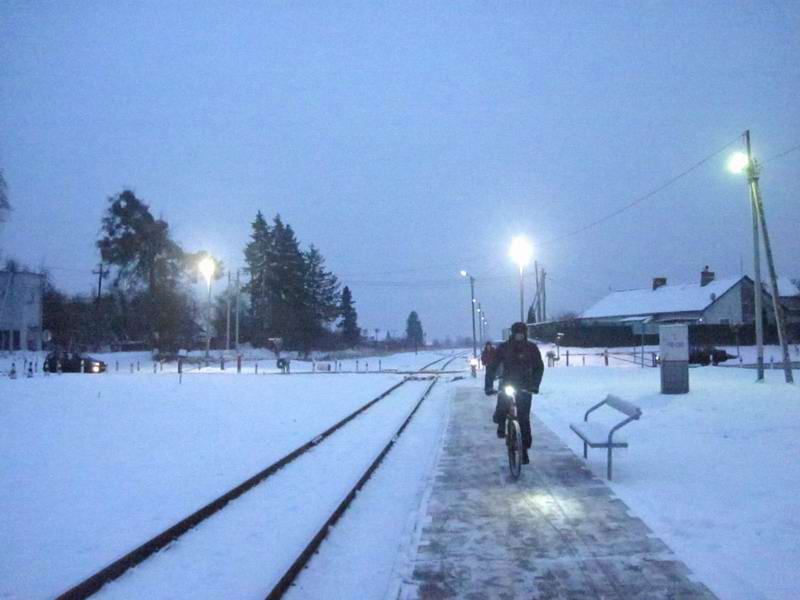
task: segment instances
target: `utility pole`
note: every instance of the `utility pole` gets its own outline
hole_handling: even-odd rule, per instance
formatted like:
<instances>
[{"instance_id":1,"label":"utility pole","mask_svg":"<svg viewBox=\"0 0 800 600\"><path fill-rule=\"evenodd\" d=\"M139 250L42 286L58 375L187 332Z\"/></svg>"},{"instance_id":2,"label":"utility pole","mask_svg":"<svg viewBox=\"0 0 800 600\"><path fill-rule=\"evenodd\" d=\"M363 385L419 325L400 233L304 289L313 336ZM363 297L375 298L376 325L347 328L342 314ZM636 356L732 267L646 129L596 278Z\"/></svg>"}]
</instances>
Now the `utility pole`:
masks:
<instances>
[{"instance_id":1,"label":"utility pole","mask_svg":"<svg viewBox=\"0 0 800 600\"><path fill-rule=\"evenodd\" d=\"M536 284L535 289L534 312L534 316L537 323L541 322L540 299L540 278L539 273L538 260L534 261L535 282Z\"/></svg>"},{"instance_id":2,"label":"utility pole","mask_svg":"<svg viewBox=\"0 0 800 600\"><path fill-rule=\"evenodd\" d=\"M231 273L232 272L228 271L228 279L226 293L226 309L227 307L226 316L226 350L230 352L231 330Z\"/></svg>"},{"instance_id":3,"label":"utility pole","mask_svg":"<svg viewBox=\"0 0 800 600\"><path fill-rule=\"evenodd\" d=\"M102 281L104 277L108 275L110 269L104 269L104 266L102 262L99 262L97 270L93 270L92 273L98 275L98 287L96 301L99 302L101 296L102 288Z\"/></svg>"},{"instance_id":4,"label":"utility pole","mask_svg":"<svg viewBox=\"0 0 800 600\"><path fill-rule=\"evenodd\" d=\"M239 347L239 333L240 311L240 280L239 271L237 268L236 275L235 318L235 348L238 353Z\"/></svg>"},{"instance_id":5,"label":"utility pole","mask_svg":"<svg viewBox=\"0 0 800 600\"><path fill-rule=\"evenodd\" d=\"M747 170L753 225L754 253L754 299L757 354L757 381L764 381L763 333L763 325L762 290L760 264L760 246L758 205L756 199L756 179L752 161L749 129L745 133L748 164Z\"/></svg>"},{"instance_id":6,"label":"utility pole","mask_svg":"<svg viewBox=\"0 0 800 600\"><path fill-rule=\"evenodd\" d=\"M541 281L542 299L541 303L542 309L542 316L541 321L547 321L546 304L546 272L543 267L541 275Z\"/></svg>"},{"instance_id":7,"label":"utility pole","mask_svg":"<svg viewBox=\"0 0 800 600\"><path fill-rule=\"evenodd\" d=\"M473 355L473 359L477 359L476 334L475 317L476 303L474 291L475 278L470 275L464 270L461 271L461 277L469 277L470 287L470 311L472 322L472 335Z\"/></svg>"},{"instance_id":8,"label":"utility pole","mask_svg":"<svg viewBox=\"0 0 800 600\"><path fill-rule=\"evenodd\" d=\"M478 346L482 348L484 343L483 340L483 328L482 323L483 319L483 315L480 301L477 304L477 310L479 318L478 326L479 337L479 341Z\"/></svg>"},{"instance_id":9,"label":"utility pole","mask_svg":"<svg viewBox=\"0 0 800 600\"><path fill-rule=\"evenodd\" d=\"M760 223L764 244L772 291L772 300L779 340L782 350L785 378L786 383L793 383L793 376L786 337L784 315L780 303L776 272L768 232L759 185L759 165L751 159L750 140L749 129L745 132L748 157L748 177L755 214ZM763 347L759 345L760 373L760 379L763 379ZM759 299L761 295L760 280L757 291ZM758 223L755 228L757 233Z\"/></svg>"}]
</instances>

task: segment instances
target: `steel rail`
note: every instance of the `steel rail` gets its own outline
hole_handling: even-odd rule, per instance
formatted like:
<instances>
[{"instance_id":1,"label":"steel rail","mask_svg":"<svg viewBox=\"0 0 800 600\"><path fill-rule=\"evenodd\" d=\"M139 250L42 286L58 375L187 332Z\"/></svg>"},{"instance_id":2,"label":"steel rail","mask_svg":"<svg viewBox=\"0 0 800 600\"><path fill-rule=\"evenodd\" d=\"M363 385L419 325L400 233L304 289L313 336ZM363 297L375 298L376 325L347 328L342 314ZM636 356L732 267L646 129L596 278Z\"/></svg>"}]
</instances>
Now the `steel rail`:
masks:
<instances>
[{"instance_id":1,"label":"steel rail","mask_svg":"<svg viewBox=\"0 0 800 600\"><path fill-rule=\"evenodd\" d=\"M138 565L208 518L220 511L229 503L253 488L309 450L317 446L328 437L410 380L406 377L346 417L261 471L180 521L77 584L58 596L56 600L82 600L97 592L106 584L118 578L128 570ZM422 373L433 365L446 359L441 357L423 366L417 373Z\"/></svg>"},{"instance_id":2,"label":"steel rail","mask_svg":"<svg viewBox=\"0 0 800 600\"><path fill-rule=\"evenodd\" d=\"M300 553L266 597L266 600L277 600L283 597L299 574L305 567L327 536L330 529L353 502L357 494L363 487L383 461L386 456L405 429L423 402L429 395L434 386L438 381L438 375L432 381L402 424L354 486L328 518L312 539ZM459 356L454 356L443 365L444 369Z\"/></svg>"}]
</instances>

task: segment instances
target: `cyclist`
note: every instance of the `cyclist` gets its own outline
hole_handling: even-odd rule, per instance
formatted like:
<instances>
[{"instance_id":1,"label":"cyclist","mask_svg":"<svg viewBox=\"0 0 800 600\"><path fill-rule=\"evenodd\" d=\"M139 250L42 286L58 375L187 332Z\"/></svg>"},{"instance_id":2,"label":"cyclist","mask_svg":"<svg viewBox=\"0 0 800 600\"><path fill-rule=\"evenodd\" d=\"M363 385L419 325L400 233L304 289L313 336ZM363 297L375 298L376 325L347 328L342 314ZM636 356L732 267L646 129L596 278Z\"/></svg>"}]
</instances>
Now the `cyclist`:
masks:
<instances>
[{"instance_id":1,"label":"cyclist","mask_svg":"<svg viewBox=\"0 0 800 600\"><path fill-rule=\"evenodd\" d=\"M541 381L543 376L544 366L538 346L527 339L527 327L522 321L512 324L510 340L500 343L491 362L487 365L484 385L486 396L496 394L493 386L498 369L502 367L502 372L500 390L506 385L512 385L517 389L516 402L524 449L522 463L529 464L528 450L532 442L530 415L532 399L531 393L538 394ZM500 438L505 437L505 426L507 410L505 395L499 394L493 420L498 426L496 435Z\"/></svg>"}]
</instances>

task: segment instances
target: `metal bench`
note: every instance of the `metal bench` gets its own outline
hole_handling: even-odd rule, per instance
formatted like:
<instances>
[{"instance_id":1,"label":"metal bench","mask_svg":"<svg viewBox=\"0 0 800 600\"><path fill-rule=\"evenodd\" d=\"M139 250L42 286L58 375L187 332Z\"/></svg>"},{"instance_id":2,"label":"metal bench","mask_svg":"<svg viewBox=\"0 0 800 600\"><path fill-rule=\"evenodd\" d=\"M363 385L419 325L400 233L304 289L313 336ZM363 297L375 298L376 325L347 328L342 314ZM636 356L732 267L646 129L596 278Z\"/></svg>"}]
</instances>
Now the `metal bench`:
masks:
<instances>
[{"instance_id":1,"label":"metal bench","mask_svg":"<svg viewBox=\"0 0 800 600\"><path fill-rule=\"evenodd\" d=\"M614 434L621 428L631 422L640 418L642 413L640 408L610 393L604 400L590 408L585 414L583 423L570 423L570 427L583 441L583 456L587 459L587 448L608 448L607 471L608 480L612 480L612 448L628 448L628 443L620 438L614 438ZM626 415L627 418L615 425L609 430L607 426L594 422L588 422L588 415L604 405L612 408Z\"/></svg>"}]
</instances>

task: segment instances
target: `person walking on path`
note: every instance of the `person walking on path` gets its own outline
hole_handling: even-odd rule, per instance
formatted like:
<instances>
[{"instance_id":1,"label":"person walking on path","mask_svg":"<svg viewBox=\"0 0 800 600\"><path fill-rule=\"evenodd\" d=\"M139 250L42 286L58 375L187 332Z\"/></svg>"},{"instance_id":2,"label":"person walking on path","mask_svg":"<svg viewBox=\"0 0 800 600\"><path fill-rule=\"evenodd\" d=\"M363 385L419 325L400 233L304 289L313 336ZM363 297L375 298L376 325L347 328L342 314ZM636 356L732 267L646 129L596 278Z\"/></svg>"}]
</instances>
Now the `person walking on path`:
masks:
<instances>
[{"instance_id":1,"label":"person walking on path","mask_svg":"<svg viewBox=\"0 0 800 600\"><path fill-rule=\"evenodd\" d=\"M500 438L505 437L505 427L507 411L507 399L502 392L505 385L514 386L518 391L516 398L518 417L523 440L523 464L529 464L528 450L532 443L530 415L533 394L538 394L544 370L544 366L538 346L527 339L527 326L521 322L517 322L512 325L510 339L499 345L492 360L487 366L486 370L484 388L487 396L497 393L494 389L494 383L499 367L503 368L497 402L493 420L498 426L496 435Z\"/></svg>"},{"instance_id":2,"label":"person walking on path","mask_svg":"<svg viewBox=\"0 0 800 600\"><path fill-rule=\"evenodd\" d=\"M492 361L496 353L496 350L494 346L491 342L487 342L482 352L480 357L482 365L486 368Z\"/></svg>"}]
</instances>

